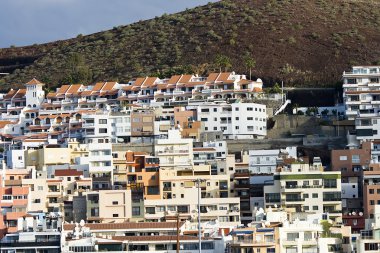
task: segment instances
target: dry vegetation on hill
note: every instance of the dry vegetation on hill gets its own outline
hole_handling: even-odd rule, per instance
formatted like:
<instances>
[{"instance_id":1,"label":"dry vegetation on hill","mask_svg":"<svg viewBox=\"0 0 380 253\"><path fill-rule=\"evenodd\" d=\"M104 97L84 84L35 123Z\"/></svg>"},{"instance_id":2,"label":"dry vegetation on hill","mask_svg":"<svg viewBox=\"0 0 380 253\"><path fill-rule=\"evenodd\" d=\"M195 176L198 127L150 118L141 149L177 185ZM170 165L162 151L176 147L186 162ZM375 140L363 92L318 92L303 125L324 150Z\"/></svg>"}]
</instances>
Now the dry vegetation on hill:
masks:
<instances>
[{"instance_id":1,"label":"dry vegetation on hill","mask_svg":"<svg viewBox=\"0 0 380 253\"><path fill-rule=\"evenodd\" d=\"M339 82L343 70L347 70L351 65L380 63L380 10L379 1L315 0L234 0L213 3L171 15L167 15L102 32L67 40L32 46L0 49L0 72L9 72L13 73L0 80L3 91L15 84L21 84L34 77L55 86L65 83L92 82L106 80L116 80L123 83L134 77L144 75L156 75L167 76L173 73L191 72L201 74L220 69L215 60L217 55L227 56L228 61L220 64L238 72L248 73L245 58L252 58L257 62L253 70L253 76L262 78L269 84L283 79L287 84L303 86L330 86Z\"/></svg>"}]
</instances>

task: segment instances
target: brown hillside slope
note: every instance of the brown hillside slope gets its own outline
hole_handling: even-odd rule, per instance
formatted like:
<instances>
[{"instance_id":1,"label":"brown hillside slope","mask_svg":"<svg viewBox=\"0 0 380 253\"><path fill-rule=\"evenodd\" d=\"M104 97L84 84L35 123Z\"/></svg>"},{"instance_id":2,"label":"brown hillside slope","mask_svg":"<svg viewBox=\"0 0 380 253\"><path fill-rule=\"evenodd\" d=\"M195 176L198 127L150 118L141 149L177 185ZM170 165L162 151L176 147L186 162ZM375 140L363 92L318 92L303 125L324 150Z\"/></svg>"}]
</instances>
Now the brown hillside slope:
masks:
<instances>
[{"instance_id":1,"label":"brown hillside slope","mask_svg":"<svg viewBox=\"0 0 380 253\"><path fill-rule=\"evenodd\" d=\"M285 0L281 1L247 0L234 1L230 0L206 5L171 15L166 15L153 19L115 28L111 30L69 40L28 47L0 49L0 71L8 68L13 73L0 80L3 89L7 89L13 84L20 84L34 77L56 86L65 82L83 82L88 83L105 80L116 80L123 82L140 75L157 74L168 75L174 72L191 72L203 74L216 68L215 59L217 54L227 55L231 59L232 65L231 70L247 73L247 68L243 62L247 54L256 60L256 66L253 70L254 76L263 78L267 82L283 80L288 84L307 86L329 86L339 81L343 70L347 70L351 65L362 64L373 64L380 61L380 1L316 0ZM29 57L24 63L23 56Z\"/></svg>"}]
</instances>

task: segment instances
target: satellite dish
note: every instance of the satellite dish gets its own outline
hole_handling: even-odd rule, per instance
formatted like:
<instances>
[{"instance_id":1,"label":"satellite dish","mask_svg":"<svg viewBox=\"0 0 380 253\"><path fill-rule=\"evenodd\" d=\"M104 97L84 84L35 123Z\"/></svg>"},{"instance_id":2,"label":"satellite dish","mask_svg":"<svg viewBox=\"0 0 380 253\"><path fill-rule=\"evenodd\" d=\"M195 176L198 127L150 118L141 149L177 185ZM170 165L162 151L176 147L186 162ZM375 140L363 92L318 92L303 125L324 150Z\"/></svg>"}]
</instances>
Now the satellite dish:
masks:
<instances>
[{"instance_id":1,"label":"satellite dish","mask_svg":"<svg viewBox=\"0 0 380 253\"><path fill-rule=\"evenodd\" d=\"M363 216L363 212L359 212L359 216Z\"/></svg>"},{"instance_id":2,"label":"satellite dish","mask_svg":"<svg viewBox=\"0 0 380 253\"><path fill-rule=\"evenodd\" d=\"M82 228L85 224L84 220L82 219L79 224L80 224L80 225Z\"/></svg>"},{"instance_id":3,"label":"satellite dish","mask_svg":"<svg viewBox=\"0 0 380 253\"><path fill-rule=\"evenodd\" d=\"M276 208L279 206L276 204L273 206Z\"/></svg>"},{"instance_id":4,"label":"satellite dish","mask_svg":"<svg viewBox=\"0 0 380 253\"><path fill-rule=\"evenodd\" d=\"M124 141L124 139L122 138L117 138L117 140L119 143L123 143Z\"/></svg>"},{"instance_id":5,"label":"satellite dish","mask_svg":"<svg viewBox=\"0 0 380 253\"><path fill-rule=\"evenodd\" d=\"M352 215L356 215L356 212L352 212Z\"/></svg>"}]
</instances>

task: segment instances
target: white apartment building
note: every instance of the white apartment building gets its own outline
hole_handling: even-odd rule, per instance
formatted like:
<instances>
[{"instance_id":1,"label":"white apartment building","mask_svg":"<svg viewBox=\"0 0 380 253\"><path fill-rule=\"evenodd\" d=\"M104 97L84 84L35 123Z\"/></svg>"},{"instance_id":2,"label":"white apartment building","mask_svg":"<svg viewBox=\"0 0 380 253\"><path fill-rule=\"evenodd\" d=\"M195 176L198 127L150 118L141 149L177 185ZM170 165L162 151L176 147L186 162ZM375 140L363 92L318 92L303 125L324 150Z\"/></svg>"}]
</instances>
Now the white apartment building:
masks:
<instances>
[{"instance_id":1,"label":"white apartment building","mask_svg":"<svg viewBox=\"0 0 380 253\"><path fill-rule=\"evenodd\" d=\"M264 199L266 208L278 206L278 207L287 208L291 212L301 212L321 214L328 214L329 218L332 219L341 220L341 212L342 208L341 199L341 173L334 171L324 171L322 166L318 165L313 165L297 163L291 165L288 167L279 167L279 172L274 173L274 181L273 185L264 185Z\"/></svg>"},{"instance_id":2,"label":"white apartment building","mask_svg":"<svg viewBox=\"0 0 380 253\"><path fill-rule=\"evenodd\" d=\"M191 168L193 164L193 139L182 139L179 130L175 129L171 129L173 130L168 130L168 139L158 139L155 144L155 156L159 158L160 162L160 166L163 168L171 167L172 168Z\"/></svg>"},{"instance_id":3,"label":"white apartment building","mask_svg":"<svg viewBox=\"0 0 380 253\"><path fill-rule=\"evenodd\" d=\"M249 150L249 167L250 173L255 174L272 174L275 172L278 162L278 158L297 158L297 147L287 147L284 149L262 150Z\"/></svg>"},{"instance_id":4,"label":"white apartment building","mask_svg":"<svg viewBox=\"0 0 380 253\"><path fill-rule=\"evenodd\" d=\"M226 104L224 103L220 104L210 103L208 104L202 104L197 107L197 120L205 123L205 132L222 131L225 139L252 139L265 137L267 132L266 127L267 116L266 111L266 106L261 104L251 103L240 103Z\"/></svg>"},{"instance_id":5,"label":"white apartment building","mask_svg":"<svg viewBox=\"0 0 380 253\"><path fill-rule=\"evenodd\" d=\"M357 253L366 253L379 252L380 250L380 205L375 205L374 212L374 218L369 220L368 224L368 228L360 232L360 236L357 237L356 241L356 245Z\"/></svg>"},{"instance_id":6,"label":"white apartment building","mask_svg":"<svg viewBox=\"0 0 380 253\"><path fill-rule=\"evenodd\" d=\"M343 96L346 109L346 116L351 120L355 120L356 135L358 140L372 140L380 138L380 81L379 82L380 74L380 66L354 66L351 72L343 72Z\"/></svg>"},{"instance_id":7,"label":"white apartment building","mask_svg":"<svg viewBox=\"0 0 380 253\"><path fill-rule=\"evenodd\" d=\"M184 188L180 196L170 199L150 199L144 201L145 213L145 221L161 221L176 220L176 214L179 213L181 219L188 219L193 222L197 222L198 208L198 203L197 188L195 187ZM240 224L240 199L231 197L225 198L210 198L201 198L200 202L201 208L201 213L200 217L202 222L218 220L221 226L236 226Z\"/></svg>"},{"instance_id":8,"label":"white apartment building","mask_svg":"<svg viewBox=\"0 0 380 253\"><path fill-rule=\"evenodd\" d=\"M323 231L322 226L318 224L314 224L309 221L296 221L293 223L286 222L284 222L282 227L279 228L279 233L280 237L279 241L280 247L280 252L287 253L295 253L299 252L312 253L323 252L318 250L318 239Z\"/></svg>"}]
</instances>

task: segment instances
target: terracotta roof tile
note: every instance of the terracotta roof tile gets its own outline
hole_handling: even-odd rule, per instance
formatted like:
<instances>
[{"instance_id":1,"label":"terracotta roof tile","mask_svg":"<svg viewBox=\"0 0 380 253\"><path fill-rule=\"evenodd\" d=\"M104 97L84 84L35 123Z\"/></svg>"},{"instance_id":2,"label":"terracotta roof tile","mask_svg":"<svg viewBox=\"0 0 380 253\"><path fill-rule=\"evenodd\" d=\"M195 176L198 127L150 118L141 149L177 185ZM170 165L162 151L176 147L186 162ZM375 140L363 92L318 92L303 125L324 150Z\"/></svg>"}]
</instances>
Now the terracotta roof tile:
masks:
<instances>
[{"instance_id":1,"label":"terracotta roof tile","mask_svg":"<svg viewBox=\"0 0 380 253\"><path fill-rule=\"evenodd\" d=\"M62 169L60 170L55 170L55 176L82 176L83 174L83 172L82 171L78 171L74 169Z\"/></svg>"},{"instance_id":2,"label":"terracotta roof tile","mask_svg":"<svg viewBox=\"0 0 380 253\"><path fill-rule=\"evenodd\" d=\"M231 72L223 72L225 73L220 73L219 78L218 76L217 81L222 82L226 82L230 79L228 79L231 74Z\"/></svg>"},{"instance_id":3,"label":"terracotta roof tile","mask_svg":"<svg viewBox=\"0 0 380 253\"><path fill-rule=\"evenodd\" d=\"M16 94L18 90L15 90L11 89L4 97L4 99L10 99Z\"/></svg>"},{"instance_id":4,"label":"terracotta roof tile","mask_svg":"<svg viewBox=\"0 0 380 253\"><path fill-rule=\"evenodd\" d=\"M77 93L79 89L84 85L81 84L73 84L75 85L71 85L69 89L67 90L66 94L73 94Z\"/></svg>"},{"instance_id":5,"label":"terracotta roof tile","mask_svg":"<svg viewBox=\"0 0 380 253\"><path fill-rule=\"evenodd\" d=\"M105 83L96 83L92 90L93 91L100 91L102 88L104 84Z\"/></svg>"},{"instance_id":6,"label":"terracotta roof tile","mask_svg":"<svg viewBox=\"0 0 380 253\"><path fill-rule=\"evenodd\" d=\"M193 75L182 75L181 79L180 79L179 83L185 83L190 82L191 78L193 78Z\"/></svg>"},{"instance_id":7,"label":"terracotta roof tile","mask_svg":"<svg viewBox=\"0 0 380 253\"><path fill-rule=\"evenodd\" d=\"M39 81L35 78L33 78L33 79L26 83L26 85L30 85L43 84L43 83Z\"/></svg>"},{"instance_id":8,"label":"terracotta roof tile","mask_svg":"<svg viewBox=\"0 0 380 253\"><path fill-rule=\"evenodd\" d=\"M156 77L147 77L143 84L143 86L148 87L152 87L156 85L156 82L158 78Z\"/></svg>"},{"instance_id":9,"label":"terracotta roof tile","mask_svg":"<svg viewBox=\"0 0 380 253\"><path fill-rule=\"evenodd\" d=\"M179 82L182 76L180 75L175 75L173 76L169 79L168 84L177 84L177 82Z\"/></svg>"},{"instance_id":10,"label":"terracotta roof tile","mask_svg":"<svg viewBox=\"0 0 380 253\"><path fill-rule=\"evenodd\" d=\"M102 88L101 90L102 92L105 91L111 91L114 87L116 84L116 82L106 82Z\"/></svg>"},{"instance_id":11,"label":"terracotta roof tile","mask_svg":"<svg viewBox=\"0 0 380 253\"><path fill-rule=\"evenodd\" d=\"M15 94L13 98L20 98L24 97L26 93L26 89L19 89L16 94Z\"/></svg>"},{"instance_id":12,"label":"terracotta roof tile","mask_svg":"<svg viewBox=\"0 0 380 253\"><path fill-rule=\"evenodd\" d=\"M211 73L207 78L206 82L215 82L218 77L219 73Z\"/></svg>"},{"instance_id":13,"label":"terracotta roof tile","mask_svg":"<svg viewBox=\"0 0 380 253\"><path fill-rule=\"evenodd\" d=\"M133 84L133 86L141 86L144 82L146 79L146 77L141 77L137 78Z\"/></svg>"},{"instance_id":14,"label":"terracotta roof tile","mask_svg":"<svg viewBox=\"0 0 380 253\"><path fill-rule=\"evenodd\" d=\"M70 87L72 85L63 85L63 87L62 85L58 91L57 90L57 95L61 94L65 94Z\"/></svg>"}]
</instances>

